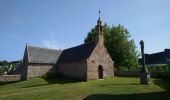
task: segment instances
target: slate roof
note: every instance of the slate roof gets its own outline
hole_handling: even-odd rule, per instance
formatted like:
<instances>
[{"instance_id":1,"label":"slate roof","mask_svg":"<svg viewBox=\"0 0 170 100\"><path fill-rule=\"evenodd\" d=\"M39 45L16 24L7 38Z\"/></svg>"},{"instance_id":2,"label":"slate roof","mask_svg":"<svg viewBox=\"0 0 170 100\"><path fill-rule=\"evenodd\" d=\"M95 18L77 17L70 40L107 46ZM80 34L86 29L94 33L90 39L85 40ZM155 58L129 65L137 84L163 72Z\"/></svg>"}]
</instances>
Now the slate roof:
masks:
<instances>
[{"instance_id":1,"label":"slate roof","mask_svg":"<svg viewBox=\"0 0 170 100\"><path fill-rule=\"evenodd\" d=\"M145 62L147 65L152 64L167 64L167 59L170 59L170 49L165 49L165 51L151 54L145 54ZM139 59L140 65L141 63L141 59Z\"/></svg>"},{"instance_id":2,"label":"slate roof","mask_svg":"<svg viewBox=\"0 0 170 100\"><path fill-rule=\"evenodd\" d=\"M63 50L63 51L59 59L59 63L66 63L79 61L83 61L89 58L94 49L96 45L95 41L87 43L86 43L78 46Z\"/></svg>"},{"instance_id":3,"label":"slate roof","mask_svg":"<svg viewBox=\"0 0 170 100\"><path fill-rule=\"evenodd\" d=\"M62 52L63 51L58 50L43 48L31 46L27 46L28 61L29 63L33 63L46 64L56 64L57 61Z\"/></svg>"}]
</instances>

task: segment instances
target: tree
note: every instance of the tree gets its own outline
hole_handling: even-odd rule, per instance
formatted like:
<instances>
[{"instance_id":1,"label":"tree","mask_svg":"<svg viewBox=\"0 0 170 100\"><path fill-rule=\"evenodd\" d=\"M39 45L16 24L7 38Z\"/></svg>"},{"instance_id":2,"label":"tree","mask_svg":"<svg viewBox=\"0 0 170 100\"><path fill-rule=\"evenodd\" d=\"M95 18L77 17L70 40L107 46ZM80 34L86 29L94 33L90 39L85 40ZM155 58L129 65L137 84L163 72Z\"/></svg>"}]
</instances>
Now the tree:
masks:
<instances>
[{"instance_id":1,"label":"tree","mask_svg":"<svg viewBox=\"0 0 170 100\"><path fill-rule=\"evenodd\" d=\"M106 23L104 26L104 42L107 49L114 62L115 66L118 70L121 69L133 70L137 68L138 64L138 52L136 51L136 47L133 39L131 39L131 37L128 31L124 26L120 25L109 27ZM84 41L85 43L96 40L95 39L95 28L92 28L90 32L88 34Z\"/></svg>"}]
</instances>

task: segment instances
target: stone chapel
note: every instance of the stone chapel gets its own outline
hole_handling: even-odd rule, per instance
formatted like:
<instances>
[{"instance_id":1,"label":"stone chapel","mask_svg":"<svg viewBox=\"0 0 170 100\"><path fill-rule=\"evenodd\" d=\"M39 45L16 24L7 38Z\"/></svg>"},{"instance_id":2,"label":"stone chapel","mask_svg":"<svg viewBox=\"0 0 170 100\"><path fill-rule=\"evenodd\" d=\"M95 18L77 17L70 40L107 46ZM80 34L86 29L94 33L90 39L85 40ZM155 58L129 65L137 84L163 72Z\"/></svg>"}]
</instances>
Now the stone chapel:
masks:
<instances>
[{"instance_id":1,"label":"stone chapel","mask_svg":"<svg viewBox=\"0 0 170 100\"><path fill-rule=\"evenodd\" d=\"M86 43L70 48L66 49L62 51L58 50L43 48L27 45L26 44L23 60L23 64L16 69L16 72L20 73L22 78L20 79L25 80L36 77L48 75L56 75L58 74L63 76L77 79L85 81L91 80L100 79L111 76L114 76L114 63L111 58L104 44L103 28L101 20L99 15L99 18L95 27L96 31L96 40L88 43Z\"/></svg>"}]
</instances>

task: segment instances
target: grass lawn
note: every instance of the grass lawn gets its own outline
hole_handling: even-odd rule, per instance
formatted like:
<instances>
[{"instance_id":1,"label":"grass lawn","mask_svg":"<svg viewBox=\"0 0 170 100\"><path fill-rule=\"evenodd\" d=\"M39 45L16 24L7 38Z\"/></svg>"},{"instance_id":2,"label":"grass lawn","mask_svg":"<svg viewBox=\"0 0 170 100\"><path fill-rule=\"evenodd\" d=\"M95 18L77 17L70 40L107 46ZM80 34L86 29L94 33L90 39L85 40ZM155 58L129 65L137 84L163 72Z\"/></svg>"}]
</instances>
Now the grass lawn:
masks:
<instances>
[{"instance_id":1,"label":"grass lawn","mask_svg":"<svg viewBox=\"0 0 170 100\"><path fill-rule=\"evenodd\" d=\"M0 100L83 100L81 99L88 100L170 100L170 91L169 93L170 87L170 81L167 81L159 79L152 79L152 83L149 85L140 85L139 82L139 78L119 77L114 77L106 78L103 80L96 80L85 82L81 82L71 79L69 79L58 77L55 79L51 79L35 78L27 81L13 82L4 83L0 83Z\"/></svg>"}]
</instances>

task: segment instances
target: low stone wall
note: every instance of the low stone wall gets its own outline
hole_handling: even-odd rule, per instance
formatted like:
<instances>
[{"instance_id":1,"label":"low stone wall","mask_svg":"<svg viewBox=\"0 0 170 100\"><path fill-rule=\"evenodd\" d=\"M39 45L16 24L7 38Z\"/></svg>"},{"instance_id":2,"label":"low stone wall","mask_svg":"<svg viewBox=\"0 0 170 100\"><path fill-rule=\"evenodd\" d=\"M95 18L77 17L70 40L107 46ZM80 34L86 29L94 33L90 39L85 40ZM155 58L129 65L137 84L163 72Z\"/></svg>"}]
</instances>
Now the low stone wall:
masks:
<instances>
[{"instance_id":1,"label":"low stone wall","mask_svg":"<svg viewBox=\"0 0 170 100\"><path fill-rule=\"evenodd\" d=\"M4 82L15 81L19 81L21 79L21 75L0 75L0 82Z\"/></svg>"},{"instance_id":2,"label":"low stone wall","mask_svg":"<svg viewBox=\"0 0 170 100\"><path fill-rule=\"evenodd\" d=\"M129 77L139 77L140 72L138 71L115 71L115 76ZM170 72L153 72L155 73L150 73L151 77L156 78L170 78Z\"/></svg>"},{"instance_id":3,"label":"low stone wall","mask_svg":"<svg viewBox=\"0 0 170 100\"><path fill-rule=\"evenodd\" d=\"M139 72L137 71L116 71L114 72L115 76L129 77L139 77Z\"/></svg>"}]
</instances>

